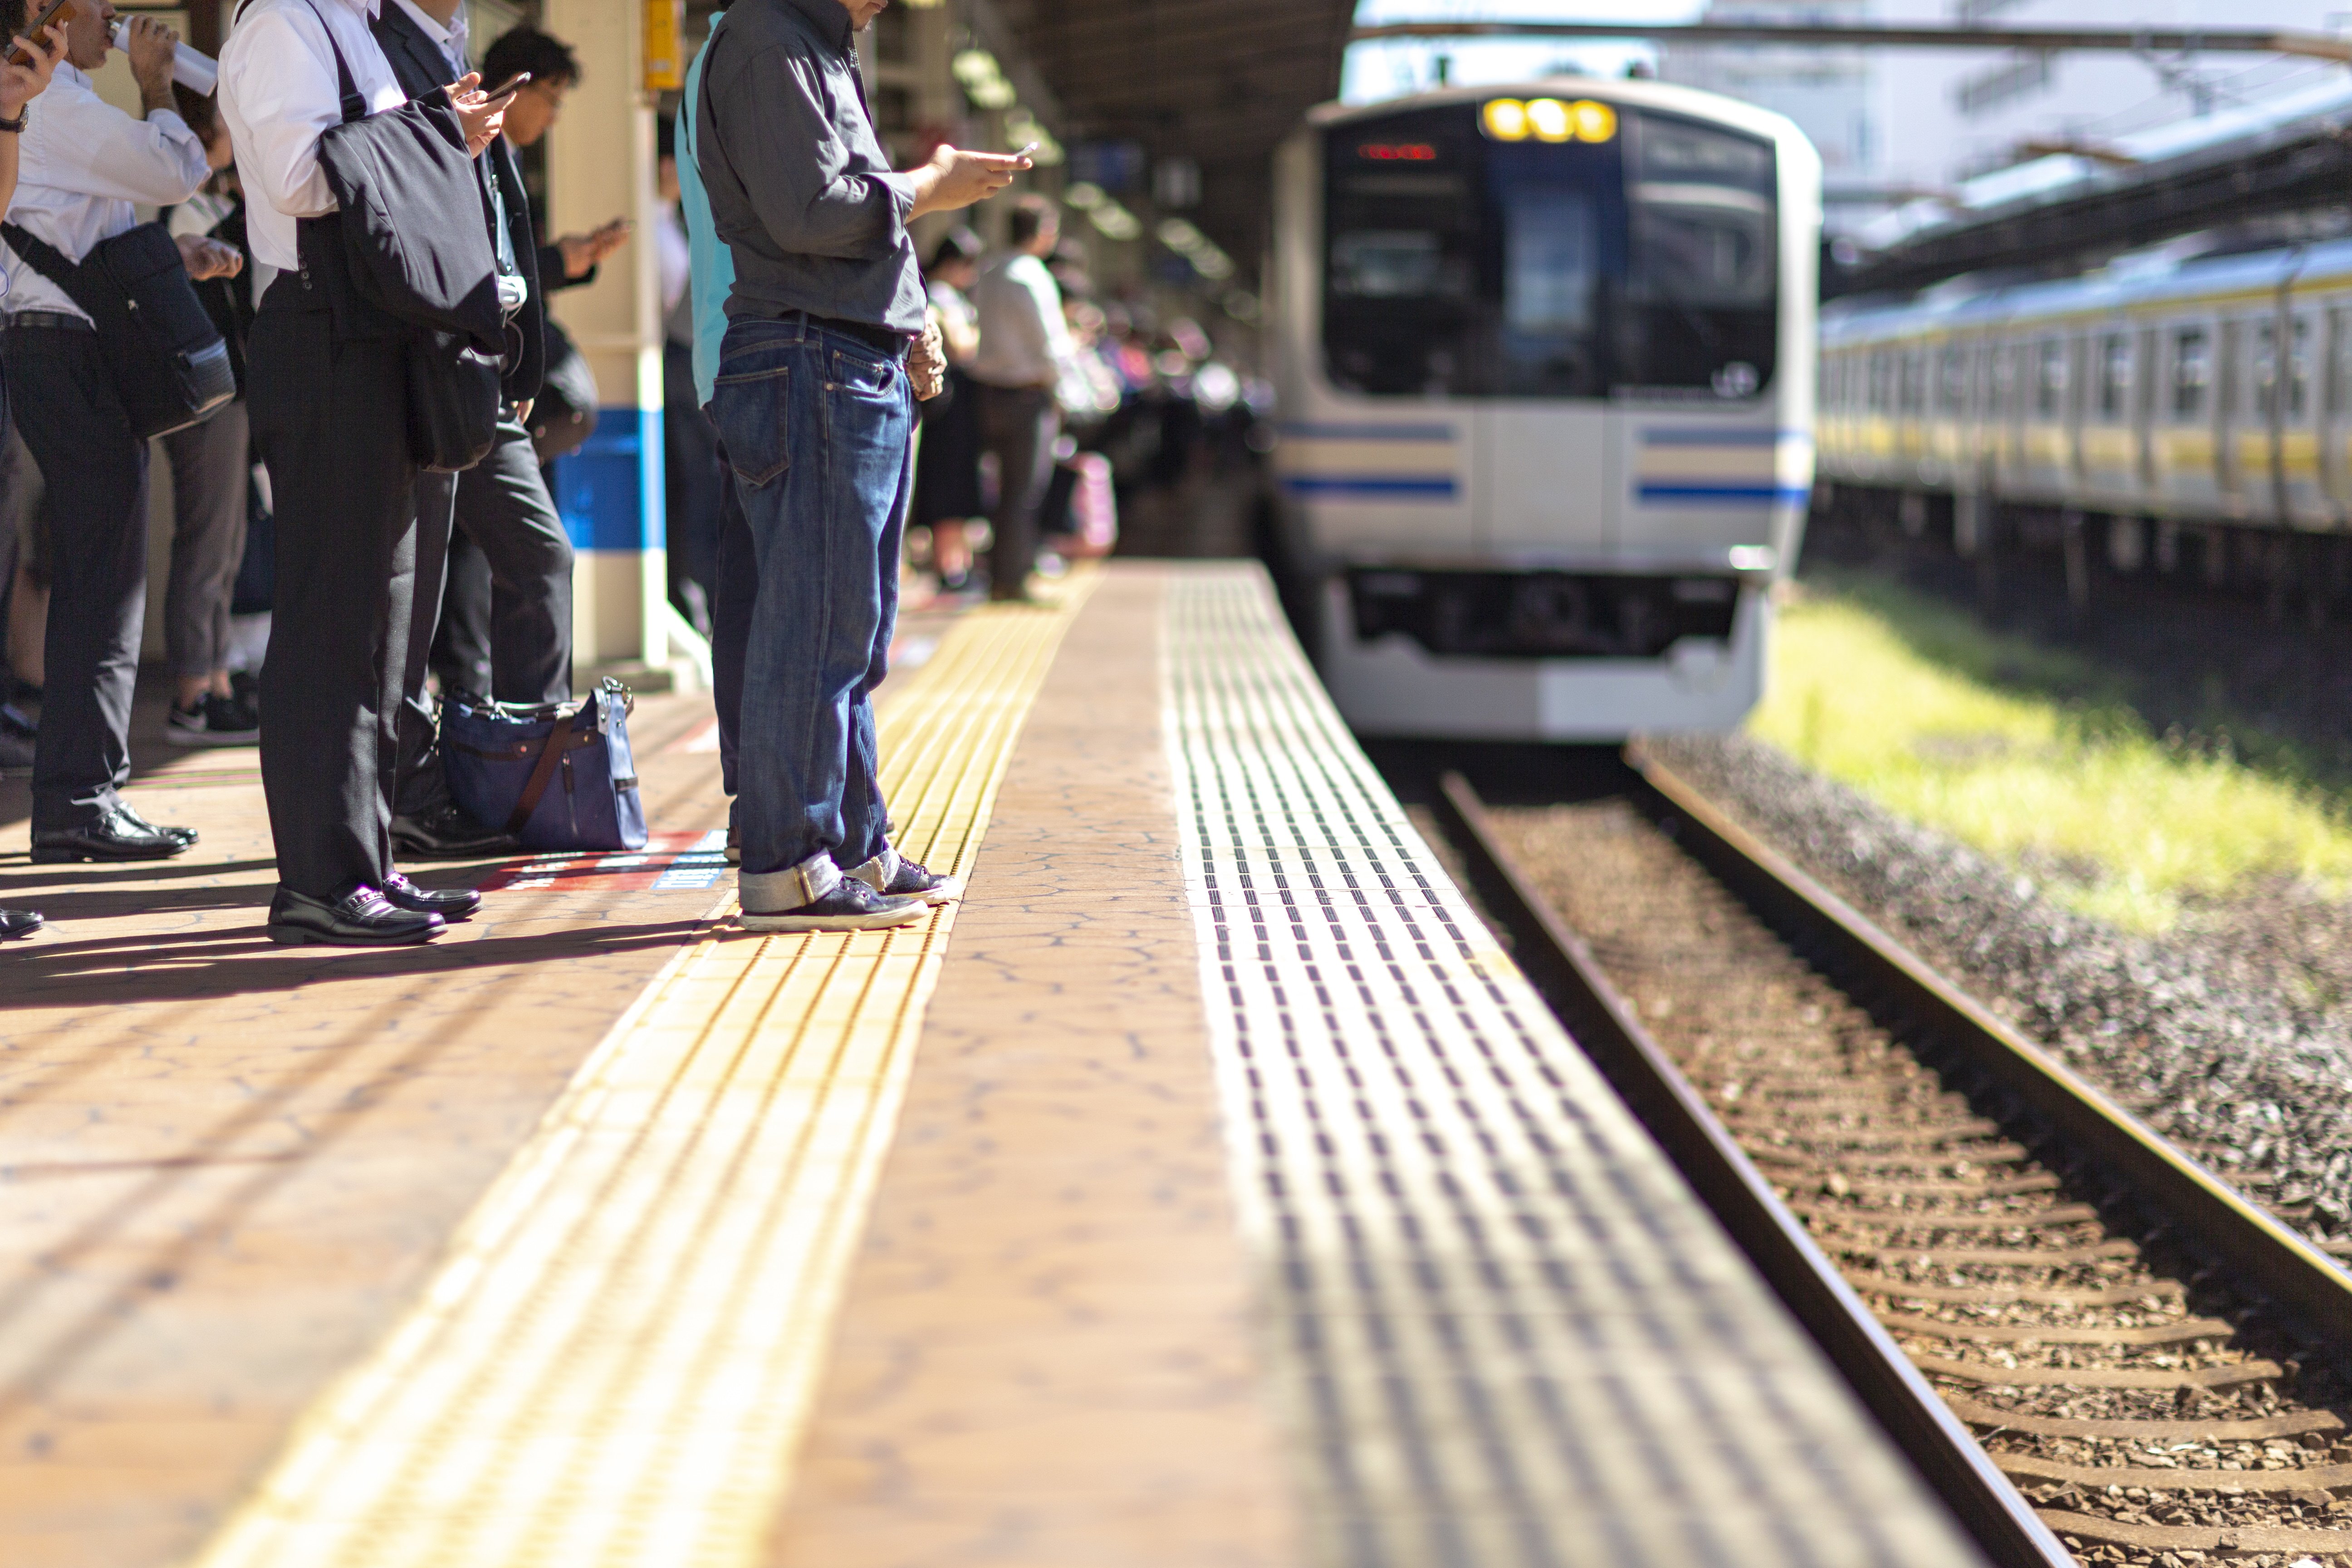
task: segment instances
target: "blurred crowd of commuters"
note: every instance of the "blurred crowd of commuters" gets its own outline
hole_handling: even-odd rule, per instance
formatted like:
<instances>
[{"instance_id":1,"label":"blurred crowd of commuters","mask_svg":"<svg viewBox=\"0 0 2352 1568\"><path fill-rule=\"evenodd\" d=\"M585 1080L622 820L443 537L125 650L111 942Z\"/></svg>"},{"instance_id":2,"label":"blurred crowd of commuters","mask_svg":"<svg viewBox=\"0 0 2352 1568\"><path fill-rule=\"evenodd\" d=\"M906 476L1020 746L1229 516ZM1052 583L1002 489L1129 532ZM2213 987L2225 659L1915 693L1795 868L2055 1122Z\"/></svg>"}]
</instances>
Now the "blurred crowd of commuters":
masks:
<instances>
[{"instance_id":1,"label":"blurred crowd of commuters","mask_svg":"<svg viewBox=\"0 0 2352 1568\"><path fill-rule=\"evenodd\" d=\"M551 708L572 697L572 548L553 500L551 458L576 447L595 418L593 384L545 297L593 278L631 233L626 220L549 240L540 232L516 155L546 136L582 69L560 39L522 26L494 41L473 69L462 0L250 0L221 61L218 100L173 80L177 35L145 16L119 25L110 0L85 0L0 65L0 196L10 224L77 262L158 208L236 365L238 396L200 422L161 437L174 511L162 616L171 699L163 733L173 745L260 745L282 879L270 931L281 940L416 941L463 917L478 897L414 885L394 858L463 858L517 847L502 826L471 820L446 788L436 754L436 698ZM949 594L1024 601L1041 570L1109 552L1121 499L1172 489L1212 464L1255 399L1190 320L1161 327L1096 290L1053 203L1024 195L1011 204L1008 245L992 256L969 226L951 226L930 248L913 304L851 313L886 331L886 347L919 311L944 352L944 387L922 405L907 496L884 528L888 623L900 575ZM37 861L131 860L178 855L197 840L143 820L121 796L130 775L131 701L146 616L148 447L122 416L88 315L46 271L5 249L6 384L13 416L0 434L0 771L31 770ZM325 128L445 93L478 169L509 311L498 435L487 458L458 474L422 473L404 451L369 452L399 392L314 298L297 221L331 208L318 139ZM721 239L697 158L696 98L662 132L656 247L663 307L670 594L715 649L730 795L737 795L746 667L764 657L752 629L765 523L738 457L731 468L713 389L730 320L791 315L792 289L753 281L734 297L736 260L771 253L737 231ZM838 163L834 133L851 150L851 174L885 198L846 216L906 247L905 225L1001 190L1025 162L942 149L913 175L856 173L856 158L879 153L859 92L854 122L713 123L728 148L722 205L754 141L811 136L817 163ZM851 37L879 0L757 0L757 24L816 68L852 62ZM142 113L107 104L89 77L110 50L127 52ZM845 120L846 101L817 73L803 110ZM26 0L0 0L0 29L26 29ZM38 923L24 912L0 916L0 934L24 934ZM268 648L303 638L301 662Z\"/></svg>"}]
</instances>

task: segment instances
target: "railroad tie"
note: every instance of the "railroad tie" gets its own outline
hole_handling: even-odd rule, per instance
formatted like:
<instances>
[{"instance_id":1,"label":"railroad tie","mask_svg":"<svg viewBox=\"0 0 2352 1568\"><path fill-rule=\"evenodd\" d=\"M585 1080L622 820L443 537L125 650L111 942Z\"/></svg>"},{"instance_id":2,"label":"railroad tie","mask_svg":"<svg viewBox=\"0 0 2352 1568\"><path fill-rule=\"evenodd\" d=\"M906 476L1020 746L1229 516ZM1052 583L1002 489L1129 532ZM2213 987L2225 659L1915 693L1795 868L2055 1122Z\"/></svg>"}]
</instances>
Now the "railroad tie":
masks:
<instances>
[{"instance_id":1,"label":"railroad tie","mask_svg":"<svg viewBox=\"0 0 2352 1568\"><path fill-rule=\"evenodd\" d=\"M2062 1536L2087 1542L2120 1545L2152 1552L2266 1552L2284 1554L2335 1554L2343 1552L2347 1539L2344 1531L2266 1526L2224 1528L2141 1524L2062 1510L2036 1510L2043 1521Z\"/></svg>"},{"instance_id":2,"label":"railroad tie","mask_svg":"<svg viewBox=\"0 0 2352 1568\"><path fill-rule=\"evenodd\" d=\"M2001 1410L1957 1394L1946 1394L1946 1402L1954 1414L1968 1424L2032 1436L2137 1439L2171 1443L2190 1442L2256 1441L2344 1430L2344 1422L2331 1411L2321 1409L2295 1411L2252 1420L2192 1420L2114 1419L2039 1415Z\"/></svg>"},{"instance_id":3,"label":"railroad tie","mask_svg":"<svg viewBox=\"0 0 2352 1568\"><path fill-rule=\"evenodd\" d=\"M2123 1286L2083 1288L2031 1288L2002 1284L1948 1286L1906 1280L1888 1275L1851 1270L1844 1273L1847 1283L1858 1290L1887 1296L1967 1305L2034 1304L2071 1308L2137 1304L2150 1299L2177 1300L2186 1295L2186 1287L2178 1279L2158 1279Z\"/></svg>"},{"instance_id":4,"label":"railroad tie","mask_svg":"<svg viewBox=\"0 0 2352 1568\"><path fill-rule=\"evenodd\" d=\"M1921 1373L1991 1386L2029 1387L2072 1386L2093 1388L2168 1389L2223 1387L2284 1378L2285 1370L2273 1362L2260 1360L2205 1368L2128 1369L2089 1367L2007 1367L1921 1354L1911 1358Z\"/></svg>"},{"instance_id":5,"label":"railroad tie","mask_svg":"<svg viewBox=\"0 0 2352 1568\"><path fill-rule=\"evenodd\" d=\"M2132 1327L2012 1324L1966 1324L1892 1312L1880 1314L1881 1321L1893 1331L1990 1342L2145 1346L2170 1344L2202 1339L2227 1340L2236 1331L2231 1323L2213 1319L2191 1318L2161 1324Z\"/></svg>"},{"instance_id":6,"label":"railroad tie","mask_svg":"<svg viewBox=\"0 0 2352 1568\"><path fill-rule=\"evenodd\" d=\"M2352 1463L2294 1468L2241 1470L2196 1468L2109 1467L2073 1464L2024 1454L1996 1452L1991 1457L2003 1473L2020 1479L2094 1487L2137 1487L2151 1490L2241 1492L2325 1492L2337 1487L2352 1486ZM2339 1537L2338 1552L2352 1538Z\"/></svg>"}]
</instances>

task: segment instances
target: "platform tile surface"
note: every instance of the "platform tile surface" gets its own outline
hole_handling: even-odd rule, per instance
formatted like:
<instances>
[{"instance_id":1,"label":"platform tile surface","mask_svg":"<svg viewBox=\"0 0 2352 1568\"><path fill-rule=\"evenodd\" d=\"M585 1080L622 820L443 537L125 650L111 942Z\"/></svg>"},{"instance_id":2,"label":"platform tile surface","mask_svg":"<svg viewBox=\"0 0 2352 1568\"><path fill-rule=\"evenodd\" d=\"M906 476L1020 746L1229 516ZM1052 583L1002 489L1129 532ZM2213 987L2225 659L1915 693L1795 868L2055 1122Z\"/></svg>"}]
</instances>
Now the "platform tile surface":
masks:
<instances>
[{"instance_id":1,"label":"platform tile surface","mask_svg":"<svg viewBox=\"0 0 2352 1568\"><path fill-rule=\"evenodd\" d=\"M203 1568L697 1568L754 1562L789 1472L850 1252L897 1114L926 999L938 976L955 909L891 932L763 937L724 929L732 896L596 1050L463 1226L425 1293L375 1352L331 1388L297 1428L274 1470L196 1559ZM885 780L905 850L938 869L969 870L1023 718L1094 577L1077 572L1055 610L1013 607L970 615L881 715Z\"/></svg>"},{"instance_id":2,"label":"platform tile surface","mask_svg":"<svg viewBox=\"0 0 2352 1568\"><path fill-rule=\"evenodd\" d=\"M1538 998L1448 880L1328 702L1255 569L1192 572L1171 587L1164 667L1166 733L1240 1208L1260 1265L1274 1365L1318 1562L1338 1568L1504 1568L1507 1565L1941 1568L1980 1561Z\"/></svg>"}]
</instances>

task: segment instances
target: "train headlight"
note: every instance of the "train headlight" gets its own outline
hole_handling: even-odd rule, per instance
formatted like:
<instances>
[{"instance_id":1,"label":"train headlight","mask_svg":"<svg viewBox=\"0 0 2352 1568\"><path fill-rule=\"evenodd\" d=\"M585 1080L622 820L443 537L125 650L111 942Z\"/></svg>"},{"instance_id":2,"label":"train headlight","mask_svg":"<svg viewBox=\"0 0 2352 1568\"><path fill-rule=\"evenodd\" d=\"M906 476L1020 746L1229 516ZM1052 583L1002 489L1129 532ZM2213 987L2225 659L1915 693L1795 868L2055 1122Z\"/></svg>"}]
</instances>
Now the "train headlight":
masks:
<instances>
[{"instance_id":1,"label":"train headlight","mask_svg":"<svg viewBox=\"0 0 2352 1568\"><path fill-rule=\"evenodd\" d=\"M1483 123L1488 134L1499 141L1514 142L1525 139L1528 133L1528 105L1513 98L1489 100L1483 108Z\"/></svg>"},{"instance_id":2,"label":"train headlight","mask_svg":"<svg viewBox=\"0 0 2352 1568\"><path fill-rule=\"evenodd\" d=\"M1605 142L1616 135L1617 115L1610 106L1598 101L1586 100L1568 105L1568 114L1577 138L1587 142Z\"/></svg>"},{"instance_id":3,"label":"train headlight","mask_svg":"<svg viewBox=\"0 0 2352 1568\"><path fill-rule=\"evenodd\" d=\"M1556 143L1574 139L1576 132L1569 106L1555 99L1538 99L1526 104L1526 120L1534 135L1543 142Z\"/></svg>"}]
</instances>

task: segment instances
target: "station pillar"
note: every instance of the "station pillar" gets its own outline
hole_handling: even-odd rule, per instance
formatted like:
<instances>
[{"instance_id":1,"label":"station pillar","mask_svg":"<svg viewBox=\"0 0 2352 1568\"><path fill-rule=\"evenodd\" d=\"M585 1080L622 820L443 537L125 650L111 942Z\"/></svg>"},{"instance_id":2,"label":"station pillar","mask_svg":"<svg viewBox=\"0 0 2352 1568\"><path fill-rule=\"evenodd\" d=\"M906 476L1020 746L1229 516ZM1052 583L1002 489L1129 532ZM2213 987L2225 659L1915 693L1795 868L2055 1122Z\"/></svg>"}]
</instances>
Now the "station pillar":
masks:
<instances>
[{"instance_id":1,"label":"station pillar","mask_svg":"<svg viewBox=\"0 0 2352 1568\"><path fill-rule=\"evenodd\" d=\"M601 407L593 434L580 451L555 463L555 499L575 549L574 628L578 679L602 669L682 674L708 664L708 651L668 603L664 465L662 328L656 247L656 100L645 79L648 5L616 0L544 0L542 27L572 46L583 71L546 141L549 236L586 230L621 214L635 220L635 237L604 263L593 283L551 294L549 303L594 372Z\"/></svg>"}]
</instances>

